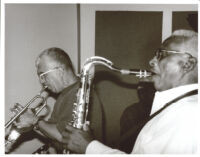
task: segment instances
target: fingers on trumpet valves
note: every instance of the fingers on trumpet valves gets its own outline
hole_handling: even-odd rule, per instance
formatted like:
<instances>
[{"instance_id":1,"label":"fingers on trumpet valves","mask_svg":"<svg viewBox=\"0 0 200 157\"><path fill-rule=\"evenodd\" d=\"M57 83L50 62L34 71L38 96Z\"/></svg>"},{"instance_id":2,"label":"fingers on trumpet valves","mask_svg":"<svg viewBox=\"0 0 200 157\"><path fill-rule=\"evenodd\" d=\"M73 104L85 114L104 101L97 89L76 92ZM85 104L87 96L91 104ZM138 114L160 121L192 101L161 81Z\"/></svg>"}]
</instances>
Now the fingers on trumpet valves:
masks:
<instances>
[{"instance_id":1,"label":"fingers on trumpet valves","mask_svg":"<svg viewBox=\"0 0 200 157\"><path fill-rule=\"evenodd\" d=\"M23 109L23 106L18 103L15 103L14 107L12 108L10 108L10 110L13 114L17 114L19 112Z\"/></svg>"},{"instance_id":2,"label":"fingers on trumpet valves","mask_svg":"<svg viewBox=\"0 0 200 157\"><path fill-rule=\"evenodd\" d=\"M15 127L19 129L21 128L20 123L16 121L13 121L14 128Z\"/></svg>"},{"instance_id":3,"label":"fingers on trumpet valves","mask_svg":"<svg viewBox=\"0 0 200 157\"><path fill-rule=\"evenodd\" d=\"M19 111L18 110L14 108L10 108L11 113L14 115L18 113Z\"/></svg>"},{"instance_id":4,"label":"fingers on trumpet valves","mask_svg":"<svg viewBox=\"0 0 200 157\"><path fill-rule=\"evenodd\" d=\"M23 109L23 106L21 104L17 103L15 103L15 107L19 109Z\"/></svg>"}]
</instances>

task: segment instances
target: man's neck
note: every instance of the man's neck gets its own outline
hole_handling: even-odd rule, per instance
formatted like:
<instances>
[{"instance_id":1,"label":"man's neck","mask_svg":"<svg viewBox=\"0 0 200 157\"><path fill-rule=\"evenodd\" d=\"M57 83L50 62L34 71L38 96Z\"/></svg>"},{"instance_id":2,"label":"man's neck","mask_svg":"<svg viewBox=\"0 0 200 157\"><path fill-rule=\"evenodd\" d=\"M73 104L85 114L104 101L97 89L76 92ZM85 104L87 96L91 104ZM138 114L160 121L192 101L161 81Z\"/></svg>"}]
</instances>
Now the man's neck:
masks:
<instances>
[{"instance_id":1,"label":"man's neck","mask_svg":"<svg viewBox=\"0 0 200 157\"><path fill-rule=\"evenodd\" d=\"M78 77L76 76L72 77L70 78L72 79L68 79L66 85L65 83L64 88L66 88L70 86L78 81Z\"/></svg>"}]
</instances>

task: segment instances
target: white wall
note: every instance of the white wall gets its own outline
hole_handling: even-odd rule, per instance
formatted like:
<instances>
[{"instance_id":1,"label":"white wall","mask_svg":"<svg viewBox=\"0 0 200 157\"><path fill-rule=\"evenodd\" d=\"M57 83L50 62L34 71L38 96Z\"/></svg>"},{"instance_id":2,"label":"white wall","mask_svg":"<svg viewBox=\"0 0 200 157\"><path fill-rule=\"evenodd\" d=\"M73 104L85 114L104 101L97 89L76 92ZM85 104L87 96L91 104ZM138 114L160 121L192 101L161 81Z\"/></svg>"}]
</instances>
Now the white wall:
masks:
<instances>
[{"instance_id":1,"label":"white wall","mask_svg":"<svg viewBox=\"0 0 200 157\"><path fill-rule=\"evenodd\" d=\"M74 64L76 71L77 69L78 56L77 53L78 48L77 35L77 8L76 4L6 4L5 9L5 117L5 121L7 122L11 116L9 109L14 106L12 105L16 102L20 103L24 105L34 96L40 91L40 87L36 73L35 62L36 57L38 56L40 52L47 48L56 46L61 48L65 50L70 56ZM32 141L23 143L14 153L30 153L34 151L41 145L36 139ZM50 99L50 104L54 103Z\"/></svg>"}]
</instances>

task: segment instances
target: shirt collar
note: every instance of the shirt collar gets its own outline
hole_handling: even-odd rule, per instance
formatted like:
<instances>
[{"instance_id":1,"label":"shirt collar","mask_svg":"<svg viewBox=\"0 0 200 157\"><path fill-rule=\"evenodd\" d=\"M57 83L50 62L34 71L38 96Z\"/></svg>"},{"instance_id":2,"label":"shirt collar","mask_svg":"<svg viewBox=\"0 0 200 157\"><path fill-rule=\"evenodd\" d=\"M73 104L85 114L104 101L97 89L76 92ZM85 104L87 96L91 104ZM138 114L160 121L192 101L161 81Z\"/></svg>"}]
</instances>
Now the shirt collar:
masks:
<instances>
[{"instance_id":1,"label":"shirt collar","mask_svg":"<svg viewBox=\"0 0 200 157\"><path fill-rule=\"evenodd\" d=\"M186 85L177 87L160 92L158 90L155 94L155 95L153 103L152 108L150 115L151 115L157 111L161 108L167 103L181 95L188 92L193 90L198 89L198 84L189 84L191 85Z\"/></svg>"}]
</instances>

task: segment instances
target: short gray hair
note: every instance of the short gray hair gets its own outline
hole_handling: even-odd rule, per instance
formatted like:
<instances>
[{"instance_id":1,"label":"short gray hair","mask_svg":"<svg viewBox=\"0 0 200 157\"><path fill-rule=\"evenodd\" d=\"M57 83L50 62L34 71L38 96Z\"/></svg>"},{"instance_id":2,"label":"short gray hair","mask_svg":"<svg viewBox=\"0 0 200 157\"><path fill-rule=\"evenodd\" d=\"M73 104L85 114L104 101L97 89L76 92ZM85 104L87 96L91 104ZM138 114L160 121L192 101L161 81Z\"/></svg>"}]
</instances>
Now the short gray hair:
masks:
<instances>
[{"instance_id":1,"label":"short gray hair","mask_svg":"<svg viewBox=\"0 0 200 157\"><path fill-rule=\"evenodd\" d=\"M43 56L48 56L55 60L59 65L64 66L64 67L67 71L69 69L73 71L74 73L74 70L72 62L68 54L63 50L59 48L55 47L51 47L51 48L46 49L43 51L42 52L38 57L36 60L35 64L38 69L38 66L40 62L40 58Z\"/></svg>"},{"instance_id":2,"label":"short gray hair","mask_svg":"<svg viewBox=\"0 0 200 157\"><path fill-rule=\"evenodd\" d=\"M190 30L182 29L178 30L175 30L169 38L173 40L174 38L174 41L181 44L182 46L182 50L180 51L184 51L190 53L190 54L198 59L198 33L194 31Z\"/></svg>"}]
</instances>

